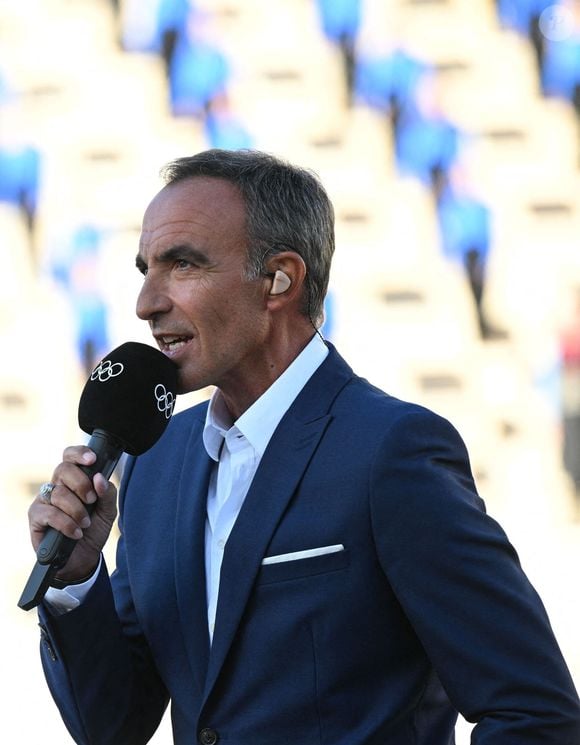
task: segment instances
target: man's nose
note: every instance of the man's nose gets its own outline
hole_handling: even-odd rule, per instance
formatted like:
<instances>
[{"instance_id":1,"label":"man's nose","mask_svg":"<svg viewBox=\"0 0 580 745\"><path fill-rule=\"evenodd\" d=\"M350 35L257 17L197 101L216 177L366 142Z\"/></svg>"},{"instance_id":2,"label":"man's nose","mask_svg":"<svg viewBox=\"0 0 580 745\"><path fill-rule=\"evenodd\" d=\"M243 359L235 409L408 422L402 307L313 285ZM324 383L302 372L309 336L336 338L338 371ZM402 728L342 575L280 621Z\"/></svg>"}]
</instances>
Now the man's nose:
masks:
<instances>
[{"instance_id":1,"label":"man's nose","mask_svg":"<svg viewBox=\"0 0 580 745\"><path fill-rule=\"evenodd\" d=\"M150 321L160 314L168 312L171 307L171 299L161 283L148 274L145 278L137 299L136 308L136 314L141 320Z\"/></svg>"}]
</instances>

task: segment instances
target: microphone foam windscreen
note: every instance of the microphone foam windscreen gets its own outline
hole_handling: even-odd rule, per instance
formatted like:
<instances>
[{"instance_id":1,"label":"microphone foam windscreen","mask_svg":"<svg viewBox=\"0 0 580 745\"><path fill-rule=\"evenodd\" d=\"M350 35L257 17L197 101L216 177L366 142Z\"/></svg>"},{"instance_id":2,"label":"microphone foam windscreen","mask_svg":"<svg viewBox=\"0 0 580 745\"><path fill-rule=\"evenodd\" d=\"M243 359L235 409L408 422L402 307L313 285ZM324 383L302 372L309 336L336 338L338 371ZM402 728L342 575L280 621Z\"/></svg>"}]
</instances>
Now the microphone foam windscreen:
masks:
<instances>
[{"instance_id":1,"label":"microphone foam windscreen","mask_svg":"<svg viewBox=\"0 0 580 745\"><path fill-rule=\"evenodd\" d=\"M95 429L101 429L118 440L124 452L134 455L140 455L153 446L163 433L172 415L177 392L177 368L173 362L159 351L149 345L128 341L111 352L96 366L86 383L79 402L78 422L82 430L91 435Z\"/></svg>"}]
</instances>

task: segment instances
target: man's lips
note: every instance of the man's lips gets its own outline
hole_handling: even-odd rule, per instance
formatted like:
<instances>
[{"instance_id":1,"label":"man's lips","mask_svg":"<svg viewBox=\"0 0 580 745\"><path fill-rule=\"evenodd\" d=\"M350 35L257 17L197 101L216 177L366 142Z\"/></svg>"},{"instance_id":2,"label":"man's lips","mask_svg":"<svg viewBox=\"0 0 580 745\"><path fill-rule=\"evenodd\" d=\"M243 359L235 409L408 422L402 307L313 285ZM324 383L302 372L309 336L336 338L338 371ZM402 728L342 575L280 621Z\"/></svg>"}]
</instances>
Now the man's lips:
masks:
<instances>
[{"instance_id":1,"label":"man's lips","mask_svg":"<svg viewBox=\"0 0 580 745\"><path fill-rule=\"evenodd\" d=\"M164 353L170 355L177 353L189 343L192 339L192 337L187 335L174 335L167 334L163 335L156 335L156 339L160 349Z\"/></svg>"}]
</instances>

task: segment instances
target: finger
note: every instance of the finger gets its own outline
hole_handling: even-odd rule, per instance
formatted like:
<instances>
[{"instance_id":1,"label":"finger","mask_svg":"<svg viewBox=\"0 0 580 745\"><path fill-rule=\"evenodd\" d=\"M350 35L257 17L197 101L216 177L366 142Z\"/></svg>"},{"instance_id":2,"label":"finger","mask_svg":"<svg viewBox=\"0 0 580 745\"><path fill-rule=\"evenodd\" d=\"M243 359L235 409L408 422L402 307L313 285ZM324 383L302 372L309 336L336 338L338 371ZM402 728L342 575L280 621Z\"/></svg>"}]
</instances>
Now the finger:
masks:
<instances>
[{"instance_id":1,"label":"finger","mask_svg":"<svg viewBox=\"0 0 580 745\"><path fill-rule=\"evenodd\" d=\"M106 479L101 473L97 473L94 477L93 481L94 489L98 496L98 508L100 512L109 515L116 515L116 504L117 490L114 484Z\"/></svg>"},{"instance_id":2,"label":"finger","mask_svg":"<svg viewBox=\"0 0 580 745\"><path fill-rule=\"evenodd\" d=\"M63 460L67 462L75 463L79 465L92 465L96 460L96 455L92 450L85 446L68 446L63 453Z\"/></svg>"},{"instance_id":3,"label":"finger","mask_svg":"<svg viewBox=\"0 0 580 745\"><path fill-rule=\"evenodd\" d=\"M96 473L93 479L94 488L97 494L100 499L110 500L116 498L116 489L115 485L104 477L102 473Z\"/></svg>"},{"instance_id":4,"label":"finger","mask_svg":"<svg viewBox=\"0 0 580 745\"><path fill-rule=\"evenodd\" d=\"M57 483L51 494L50 506L54 507L63 512L76 522L80 528L86 528L90 526L90 519L85 502L81 499L77 493L61 483Z\"/></svg>"},{"instance_id":5,"label":"finger","mask_svg":"<svg viewBox=\"0 0 580 745\"><path fill-rule=\"evenodd\" d=\"M67 537L77 540L83 537L83 531L77 522L61 510L51 505L35 501L31 506L29 511L30 534L34 549L37 550L45 534L46 529L50 527L54 528Z\"/></svg>"},{"instance_id":6,"label":"finger","mask_svg":"<svg viewBox=\"0 0 580 745\"><path fill-rule=\"evenodd\" d=\"M97 499L97 495L94 489L92 480L78 464L76 461L65 461L55 468L52 481L56 486L51 495L51 502L55 504L55 492L57 488L62 487L74 494L85 504L93 504Z\"/></svg>"}]
</instances>

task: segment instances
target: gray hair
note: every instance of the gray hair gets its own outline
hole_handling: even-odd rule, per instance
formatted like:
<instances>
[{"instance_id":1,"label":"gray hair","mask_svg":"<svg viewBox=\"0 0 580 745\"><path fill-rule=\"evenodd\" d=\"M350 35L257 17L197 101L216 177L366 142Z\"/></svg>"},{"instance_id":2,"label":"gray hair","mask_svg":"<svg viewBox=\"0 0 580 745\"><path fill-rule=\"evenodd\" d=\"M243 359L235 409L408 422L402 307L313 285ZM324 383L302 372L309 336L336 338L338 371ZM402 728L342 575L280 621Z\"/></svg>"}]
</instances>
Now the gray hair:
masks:
<instances>
[{"instance_id":1,"label":"gray hair","mask_svg":"<svg viewBox=\"0 0 580 745\"><path fill-rule=\"evenodd\" d=\"M167 164L161 172L167 185L193 177L212 177L224 179L238 187L245 204L248 251L247 279L256 279L265 273L265 259L283 251L294 251L303 258L307 270L303 311L317 326L322 322L324 300L328 287L331 261L334 251L334 210L326 191L315 174L309 170L297 167L270 154L253 150L234 150L211 149L191 156L177 159Z\"/></svg>"}]
</instances>

